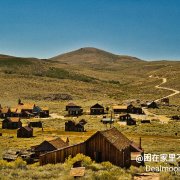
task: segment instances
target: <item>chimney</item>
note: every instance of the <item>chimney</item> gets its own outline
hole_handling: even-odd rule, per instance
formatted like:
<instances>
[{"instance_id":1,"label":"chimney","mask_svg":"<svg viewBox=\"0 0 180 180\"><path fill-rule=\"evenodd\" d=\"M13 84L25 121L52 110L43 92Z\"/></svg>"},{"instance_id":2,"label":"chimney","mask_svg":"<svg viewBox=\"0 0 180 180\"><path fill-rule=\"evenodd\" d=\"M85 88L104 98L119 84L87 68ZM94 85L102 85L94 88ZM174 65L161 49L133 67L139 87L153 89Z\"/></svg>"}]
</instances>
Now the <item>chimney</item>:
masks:
<instances>
[{"instance_id":1,"label":"chimney","mask_svg":"<svg viewBox=\"0 0 180 180\"><path fill-rule=\"evenodd\" d=\"M141 136L139 139L139 148L142 149L141 144Z\"/></svg>"},{"instance_id":2,"label":"chimney","mask_svg":"<svg viewBox=\"0 0 180 180\"><path fill-rule=\"evenodd\" d=\"M69 138L67 136L66 143L68 146L69 144Z\"/></svg>"}]
</instances>

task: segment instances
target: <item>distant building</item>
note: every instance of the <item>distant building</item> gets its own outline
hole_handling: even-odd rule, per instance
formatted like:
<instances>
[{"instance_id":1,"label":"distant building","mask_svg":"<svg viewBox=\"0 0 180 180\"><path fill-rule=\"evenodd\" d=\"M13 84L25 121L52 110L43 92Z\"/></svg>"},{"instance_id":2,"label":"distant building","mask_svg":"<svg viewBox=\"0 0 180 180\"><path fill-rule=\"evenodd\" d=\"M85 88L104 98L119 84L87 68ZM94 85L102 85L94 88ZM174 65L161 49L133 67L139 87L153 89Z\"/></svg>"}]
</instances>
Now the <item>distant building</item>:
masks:
<instances>
[{"instance_id":1,"label":"distant building","mask_svg":"<svg viewBox=\"0 0 180 180\"><path fill-rule=\"evenodd\" d=\"M82 107L74 104L75 103L69 103L66 107L66 111L68 111L68 115L71 116L77 116L82 115L83 111Z\"/></svg>"},{"instance_id":2,"label":"distant building","mask_svg":"<svg viewBox=\"0 0 180 180\"><path fill-rule=\"evenodd\" d=\"M2 109L1 107L1 111L0 115L1 113L1 118L11 117L9 116L11 116L11 112L9 107L3 107Z\"/></svg>"},{"instance_id":3,"label":"distant building","mask_svg":"<svg viewBox=\"0 0 180 180\"><path fill-rule=\"evenodd\" d=\"M17 129L21 127L22 127L22 123L20 119L21 118L15 117L8 117L10 118L5 118L2 122L2 129Z\"/></svg>"},{"instance_id":4,"label":"distant building","mask_svg":"<svg viewBox=\"0 0 180 180\"><path fill-rule=\"evenodd\" d=\"M150 102L147 103L147 108L158 108L158 106L156 102L154 101Z\"/></svg>"},{"instance_id":5,"label":"distant building","mask_svg":"<svg viewBox=\"0 0 180 180\"><path fill-rule=\"evenodd\" d=\"M144 113L141 107L139 107L135 106L131 104L127 106L127 113L136 114L143 114Z\"/></svg>"},{"instance_id":6,"label":"distant building","mask_svg":"<svg viewBox=\"0 0 180 180\"><path fill-rule=\"evenodd\" d=\"M85 131L84 126L86 123L83 121L82 120L78 123L77 123L74 121L68 120L70 121L65 122L65 131L71 131L80 132L84 132Z\"/></svg>"},{"instance_id":7,"label":"distant building","mask_svg":"<svg viewBox=\"0 0 180 180\"><path fill-rule=\"evenodd\" d=\"M91 107L90 110L90 114L93 115L97 115L104 114L104 107L101 105L97 103Z\"/></svg>"},{"instance_id":8,"label":"distant building","mask_svg":"<svg viewBox=\"0 0 180 180\"><path fill-rule=\"evenodd\" d=\"M114 119L110 118L102 118L101 121L103 124L110 124L114 123Z\"/></svg>"},{"instance_id":9,"label":"distant building","mask_svg":"<svg viewBox=\"0 0 180 180\"><path fill-rule=\"evenodd\" d=\"M32 128L28 126L24 126L26 127L22 127L17 130L17 137L20 138L28 138L33 137L33 128Z\"/></svg>"},{"instance_id":10,"label":"distant building","mask_svg":"<svg viewBox=\"0 0 180 180\"><path fill-rule=\"evenodd\" d=\"M129 115L131 114L123 114L125 115L121 115L119 116L119 120L123 122L126 122L125 125L136 125L136 121Z\"/></svg>"}]
</instances>

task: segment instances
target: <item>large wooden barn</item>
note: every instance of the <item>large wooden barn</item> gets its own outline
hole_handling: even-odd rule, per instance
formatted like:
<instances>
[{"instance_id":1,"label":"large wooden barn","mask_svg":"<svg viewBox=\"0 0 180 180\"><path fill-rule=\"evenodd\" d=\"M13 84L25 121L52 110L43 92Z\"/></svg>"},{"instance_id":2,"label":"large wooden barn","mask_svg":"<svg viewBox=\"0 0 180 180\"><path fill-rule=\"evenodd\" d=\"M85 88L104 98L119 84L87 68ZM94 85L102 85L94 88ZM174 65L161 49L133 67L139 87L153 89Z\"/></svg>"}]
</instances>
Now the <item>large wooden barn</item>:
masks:
<instances>
[{"instance_id":1,"label":"large wooden barn","mask_svg":"<svg viewBox=\"0 0 180 180\"><path fill-rule=\"evenodd\" d=\"M138 155L142 154L143 150L139 147L136 145L120 132L115 128L113 128L103 131L98 131L88 139L85 142L70 146L63 148L50 152L43 154L40 157L40 164L43 165L50 163L60 163L64 162L66 158L71 155L73 157L79 153L81 153L88 156L93 160L97 162L109 161L115 165L122 167L130 167L131 163L131 158L132 154L136 153Z\"/></svg>"}]
</instances>

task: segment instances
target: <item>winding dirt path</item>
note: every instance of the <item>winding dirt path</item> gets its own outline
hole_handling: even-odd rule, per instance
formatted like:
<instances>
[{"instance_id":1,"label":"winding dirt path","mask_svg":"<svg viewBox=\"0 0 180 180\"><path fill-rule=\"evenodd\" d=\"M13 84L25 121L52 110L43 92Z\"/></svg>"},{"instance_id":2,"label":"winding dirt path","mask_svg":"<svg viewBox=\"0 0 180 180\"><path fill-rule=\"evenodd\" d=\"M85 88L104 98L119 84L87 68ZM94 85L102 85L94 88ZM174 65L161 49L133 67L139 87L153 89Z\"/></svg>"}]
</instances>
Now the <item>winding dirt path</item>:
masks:
<instances>
[{"instance_id":1,"label":"winding dirt path","mask_svg":"<svg viewBox=\"0 0 180 180\"><path fill-rule=\"evenodd\" d=\"M155 88L163 89L166 90L174 92L166 96L156 99L155 102L157 102L164 98L166 98L174 96L180 93L180 91L178 90L177 90L170 88L166 87L162 87L161 85L166 83L167 82L167 78L163 78L155 77L154 78L162 79L162 83L159 83L161 84L155 86ZM151 116L153 117L151 118L155 118L159 119L162 123L168 123L170 119L171 118L166 117L168 116L162 115L157 115L153 113L149 112L149 110L145 108L143 109L146 115ZM152 74L151 76L148 77L153 78Z\"/></svg>"},{"instance_id":2,"label":"winding dirt path","mask_svg":"<svg viewBox=\"0 0 180 180\"><path fill-rule=\"evenodd\" d=\"M162 78L156 77L154 78L162 79L162 83L160 83L160 84L155 86L155 88L162 89L174 92L172 93L167 96L165 96L161 98L155 100L155 102L157 102L164 98L166 98L174 96L180 93L180 91L178 90L177 90L170 88L166 87L162 87L161 85L166 83L167 82L167 78ZM149 76L151 78L154 76L151 76L153 75Z\"/></svg>"}]
</instances>

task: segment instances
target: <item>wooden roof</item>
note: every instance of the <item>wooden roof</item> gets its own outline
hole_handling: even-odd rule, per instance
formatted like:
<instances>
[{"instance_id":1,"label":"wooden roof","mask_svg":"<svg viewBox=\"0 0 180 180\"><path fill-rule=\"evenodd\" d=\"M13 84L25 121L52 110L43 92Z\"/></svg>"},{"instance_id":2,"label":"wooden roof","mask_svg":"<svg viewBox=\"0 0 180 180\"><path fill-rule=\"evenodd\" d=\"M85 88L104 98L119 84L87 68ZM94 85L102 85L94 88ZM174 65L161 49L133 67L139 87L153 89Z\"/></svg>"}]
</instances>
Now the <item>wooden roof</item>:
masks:
<instances>
[{"instance_id":1,"label":"wooden roof","mask_svg":"<svg viewBox=\"0 0 180 180\"><path fill-rule=\"evenodd\" d=\"M113 108L111 109L127 109L127 105L115 105L111 107Z\"/></svg>"},{"instance_id":2,"label":"wooden roof","mask_svg":"<svg viewBox=\"0 0 180 180\"><path fill-rule=\"evenodd\" d=\"M47 107L42 107L41 109L44 111L48 111L50 109Z\"/></svg>"},{"instance_id":3,"label":"wooden roof","mask_svg":"<svg viewBox=\"0 0 180 180\"><path fill-rule=\"evenodd\" d=\"M73 103L69 103L65 106L69 106L67 107L72 106L77 106L77 105Z\"/></svg>"},{"instance_id":4,"label":"wooden roof","mask_svg":"<svg viewBox=\"0 0 180 180\"><path fill-rule=\"evenodd\" d=\"M30 131L34 131L32 130L34 129L28 126L25 126L18 129L23 129L30 132Z\"/></svg>"},{"instance_id":5,"label":"wooden roof","mask_svg":"<svg viewBox=\"0 0 180 180\"><path fill-rule=\"evenodd\" d=\"M62 140L62 139L58 137L59 138L54 139L50 141L47 141L57 149L67 146L67 143Z\"/></svg>"},{"instance_id":6,"label":"wooden roof","mask_svg":"<svg viewBox=\"0 0 180 180\"><path fill-rule=\"evenodd\" d=\"M18 117L10 117L7 119L11 122L19 122L20 120L20 118Z\"/></svg>"},{"instance_id":7,"label":"wooden roof","mask_svg":"<svg viewBox=\"0 0 180 180\"><path fill-rule=\"evenodd\" d=\"M133 143L125 136L119 131L115 128L113 128L103 131L99 131L100 134L104 136L107 141L109 142L119 150L125 149L127 147L131 145L129 144Z\"/></svg>"},{"instance_id":8,"label":"wooden roof","mask_svg":"<svg viewBox=\"0 0 180 180\"><path fill-rule=\"evenodd\" d=\"M5 114L9 112L10 108L8 107L4 107L1 109L1 113Z\"/></svg>"},{"instance_id":9,"label":"wooden roof","mask_svg":"<svg viewBox=\"0 0 180 180\"><path fill-rule=\"evenodd\" d=\"M95 105L91 106L91 109L103 109L105 108L101 105L97 103Z\"/></svg>"},{"instance_id":10,"label":"wooden roof","mask_svg":"<svg viewBox=\"0 0 180 180\"><path fill-rule=\"evenodd\" d=\"M17 108L20 109L27 109L25 110L29 109L27 110L33 110L33 109L35 105L36 104L25 103L27 104L18 105Z\"/></svg>"}]
</instances>

